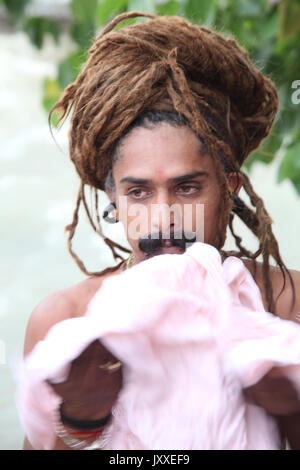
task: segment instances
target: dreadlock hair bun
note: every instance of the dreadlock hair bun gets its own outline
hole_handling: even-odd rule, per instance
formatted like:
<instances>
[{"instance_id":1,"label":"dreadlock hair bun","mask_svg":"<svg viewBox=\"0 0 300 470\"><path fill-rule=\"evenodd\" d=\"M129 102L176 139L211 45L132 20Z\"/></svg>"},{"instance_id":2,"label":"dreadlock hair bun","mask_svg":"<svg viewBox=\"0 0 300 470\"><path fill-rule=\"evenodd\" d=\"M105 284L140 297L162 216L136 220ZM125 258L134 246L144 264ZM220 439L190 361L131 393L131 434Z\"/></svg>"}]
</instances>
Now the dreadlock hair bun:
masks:
<instances>
[{"instance_id":1,"label":"dreadlock hair bun","mask_svg":"<svg viewBox=\"0 0 300 470\"><path fill-rule=\"evenodd\" d=\"M178 16L157 16L145 13L132 12L119 15L104 28L96 38L89 51L89 58L77 79L66 88L61 98L55 105L51 112L58 108L62 110L61 120L70 105L73 109L69 134L70 156L82 181L99 189L104 189L104 181L110 166L112 153L116 142L125 129L134 121L137 116L148 109L175 110L189 120L196 133L208 143L221 144L227 159L233 158L236 165L240 167L248 155L270 131L278 106L278 98L275 85L252 64L246 51L232 38L227 38L202 26L195 25ZM111 31L122 20L136 16L150 17L147 22L132 25Z\"/></svg>"}]
</instances>

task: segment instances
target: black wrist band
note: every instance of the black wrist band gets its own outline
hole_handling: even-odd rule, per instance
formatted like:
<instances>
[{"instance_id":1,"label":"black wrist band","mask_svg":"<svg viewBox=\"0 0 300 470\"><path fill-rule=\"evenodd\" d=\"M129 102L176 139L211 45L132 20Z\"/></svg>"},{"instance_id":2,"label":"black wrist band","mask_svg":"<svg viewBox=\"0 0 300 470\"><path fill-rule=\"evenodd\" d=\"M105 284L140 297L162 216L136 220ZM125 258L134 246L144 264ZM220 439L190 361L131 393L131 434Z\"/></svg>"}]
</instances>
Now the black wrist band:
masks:
<instances>
[{"instance_id":1,"label":"black wrist band","mask_svg":"<svg viewBox=\"0 0 300 470\"><path fill-rule=\"evenodd\" d=\"M101 419L97 420L81 420L74 418L73 418L66 416L62 410L63 403L62 402L59 408L60 418L62 422L63 423L71 427L82 429L94 429L103 427L107 425L107 424L110 420L112 416L111 412L110 414L105 417Z\"/></svg>"}]
</instances>

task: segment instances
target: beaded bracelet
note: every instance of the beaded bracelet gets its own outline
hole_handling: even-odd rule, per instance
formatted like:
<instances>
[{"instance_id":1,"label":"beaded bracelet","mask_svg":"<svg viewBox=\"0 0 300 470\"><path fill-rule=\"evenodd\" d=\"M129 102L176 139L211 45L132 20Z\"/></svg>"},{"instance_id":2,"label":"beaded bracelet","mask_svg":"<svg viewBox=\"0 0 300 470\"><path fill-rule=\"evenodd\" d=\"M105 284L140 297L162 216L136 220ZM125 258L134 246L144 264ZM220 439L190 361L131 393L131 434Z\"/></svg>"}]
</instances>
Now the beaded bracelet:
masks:
<instances>
[{"instance_id":1,"label":"beaded bracelet","mask_svg":"<svg viewBox=\"0 0 300 470\"><path fill-rule=\"evenodd\" d=\"M77 428L83 430L87 430L91 429L93 430L98 428L102 428L108 424L112 417L112 415L110 412L108 415L101 419L97 420L81 420L74 418L73 418L66 416L63 410L63 405L64 401L60 404L59 408L60 420L62 423L71 427Z\"/></svg>"},{"instance_id":2,"label":"beaded bracelet","mask_svg":"<svg viewBox=\"0 0 300 470\"><path fill-rule=\"evenodd\" d=\"M106 428L93 432L93 435L97 436L95 440L91 443L84 439L79 439L73 436L72 437L73 432L71 433L66 430L61 420L61 412L60 407L56 412L55 429L57 436L69 447L75 450L91 450L102 449L106 446L109 441L112 432L113 424L111 424Z\"/></svg>"}]
</instances>

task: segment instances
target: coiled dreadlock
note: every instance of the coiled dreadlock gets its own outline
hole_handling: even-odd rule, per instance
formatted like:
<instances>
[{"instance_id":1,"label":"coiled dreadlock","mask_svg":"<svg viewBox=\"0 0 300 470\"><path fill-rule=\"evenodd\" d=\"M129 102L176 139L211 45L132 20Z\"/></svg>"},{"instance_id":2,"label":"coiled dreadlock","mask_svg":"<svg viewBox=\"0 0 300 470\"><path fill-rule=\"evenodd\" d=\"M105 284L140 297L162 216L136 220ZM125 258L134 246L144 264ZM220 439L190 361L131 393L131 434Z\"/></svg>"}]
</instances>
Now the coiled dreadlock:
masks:
<instances>
[{"instance_id":1,"label":"coiled dreadlock","mask_svg":"<svg viewBox=\"0 0 300 470\"><path fill-rule=\"evenodd\" d=\"M131 253L128 249L111 240L103 234L98 213L98 189L105 190L105 181L112 164L112 159L117 145L129 128L134 126L137 118L153 110L178 114L207 146L215 164L220 185L224 195L220 204L218 221L219 237L217 247L224 257L232 255L251 259L256 267L256 259L260 254L262 258L264 288L269 311L274 313L275 305L270 278L269 258L273 257L283 276L283 292L287 275L292 287L292 309L295 299L293 280L280 255L278 244L272 230L272 221L262 201L255 192L246 174L239 169L250 152L258 147L264 137L270 133L278 107L278 95L274 83L259 71L250 60L247 52L231 37L225 37L211 29L196 25L178 16L160 16L139 12L131 12L118 15L99 33L90 49L87 62L75 81L67 86L59 100L50 111L49 122L54 111L61 111L58 124L73 110L69 135L70 157L81 180L72 222L64 228L68 234L68 250L80 268L86 275L100 275L117 270L125 260L116 250ZM89 272L72 249L72 241L78 221L78 213L81 201L93 228L110 248L115 259L122 260L119 264L99 272ZM256 252L252 253L242 246L242 239L234 232L233 225L234 214L240 218L258 239L259 246ZM243 186L251 201L252 209L230 190L226 168L241 174ZM97 223L96 227L86 202L85 193L86 184L93 190ZM232 232L238 251L223 251L227 225ZM149 18L147 22L135 24L112 31L117 24L126 19L140 16ZM229 206L233 197L234 203L232 211Z\"/></svg>"}]
</instances>

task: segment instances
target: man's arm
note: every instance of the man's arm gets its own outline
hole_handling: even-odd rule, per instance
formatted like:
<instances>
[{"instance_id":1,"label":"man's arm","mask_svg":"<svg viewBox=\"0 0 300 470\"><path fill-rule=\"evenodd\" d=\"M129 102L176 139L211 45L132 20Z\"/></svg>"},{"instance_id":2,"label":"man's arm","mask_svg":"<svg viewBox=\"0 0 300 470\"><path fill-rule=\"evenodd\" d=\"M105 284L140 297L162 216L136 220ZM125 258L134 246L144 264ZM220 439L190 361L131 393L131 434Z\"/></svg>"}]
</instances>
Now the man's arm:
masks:
<instances>
[{"instance_id":1,"label":"man's arm","mask_svg":"<svg viewBox=\"0 0 300 470\"><path fill-rule=\"evenodd\" d=\"M281 431L286 437L292 450L300 450L300 403L298 394L291 383L280 368L273 368L260 382L246 390L245 393L268 412L276 417L279 423ZM294 321L300 323L300 271L290 270L295 286L295 304L291 313L290 308L292 296L292 290L289 281L286 280L287 286L280 296L276 305L276 313L281 319ZM279 268L271 268L271 275L272 283L275 299L281 290L282 284L282 276ZM256 280L260 286L261 276L261 267L258 263L258 276ZM266 307L266 300L264 299L265 309Z\"/></svg>"},{"instance_id":2,"label":"man's arm","mask_svg":"<svg viewBox=\"0 0 300 470\"><path fill-rule=\"evenodd\" d=\"M67 381L54 384L49 383L57 394L64 399L64 410L67 416L81 420L99 420L109 415L122 387L122 367L112 373L104 369L100 369L98 365L105 364L110 361L116 362L117 358L103 346L100 341L95 340L72 362ZM56 323L74 316L74 303L61 291L46 298L32 313L27 326L24 348L24 357L30 352L38 341L44 338L49 329ZM70 450L58 436L53 450ZM24 450L33 450L26 436L24 442ZM88 445L95 441L95 436L85 439ZM68 432L73 430L65 426Z\"/></svg>"},{"instance_id":3,"label":"man's arm","mask_svg":"<svg viewBox=\"0 0 300 470\"><path fill-rule=\"evenodd\" d=\"M282 427L285 431L291 450L300 450L300 405L299 407L299 411L282 417L280 419ZM290 318L293 321L300 323L300 271L293 271L291 272L295 287L295 305ZM288 292L283 300L284 303L284 300L288 308L288 297L291 298L291 290L292 289L288 288ZM285 307L283 304L281 308Z\"/></svg>"},{"instance_id":4,"label":"man's arm","mask_svg":"<svg viewBox=\"0 0 300 470\"><path fill-rule=\"evenodd\" d=\"M60 292L56 292L45 297L32 312L29 319L26 330L24 344L24 349L23 353L24 357L33 349L36 343L44 338L50 328L56 323L72 316L74 307L70 298L64 293ZM53 450L71 450L58 436ZM31 444L25 435L23 445L23 450L37 450Z\"/></svg>"}]
</instances>

